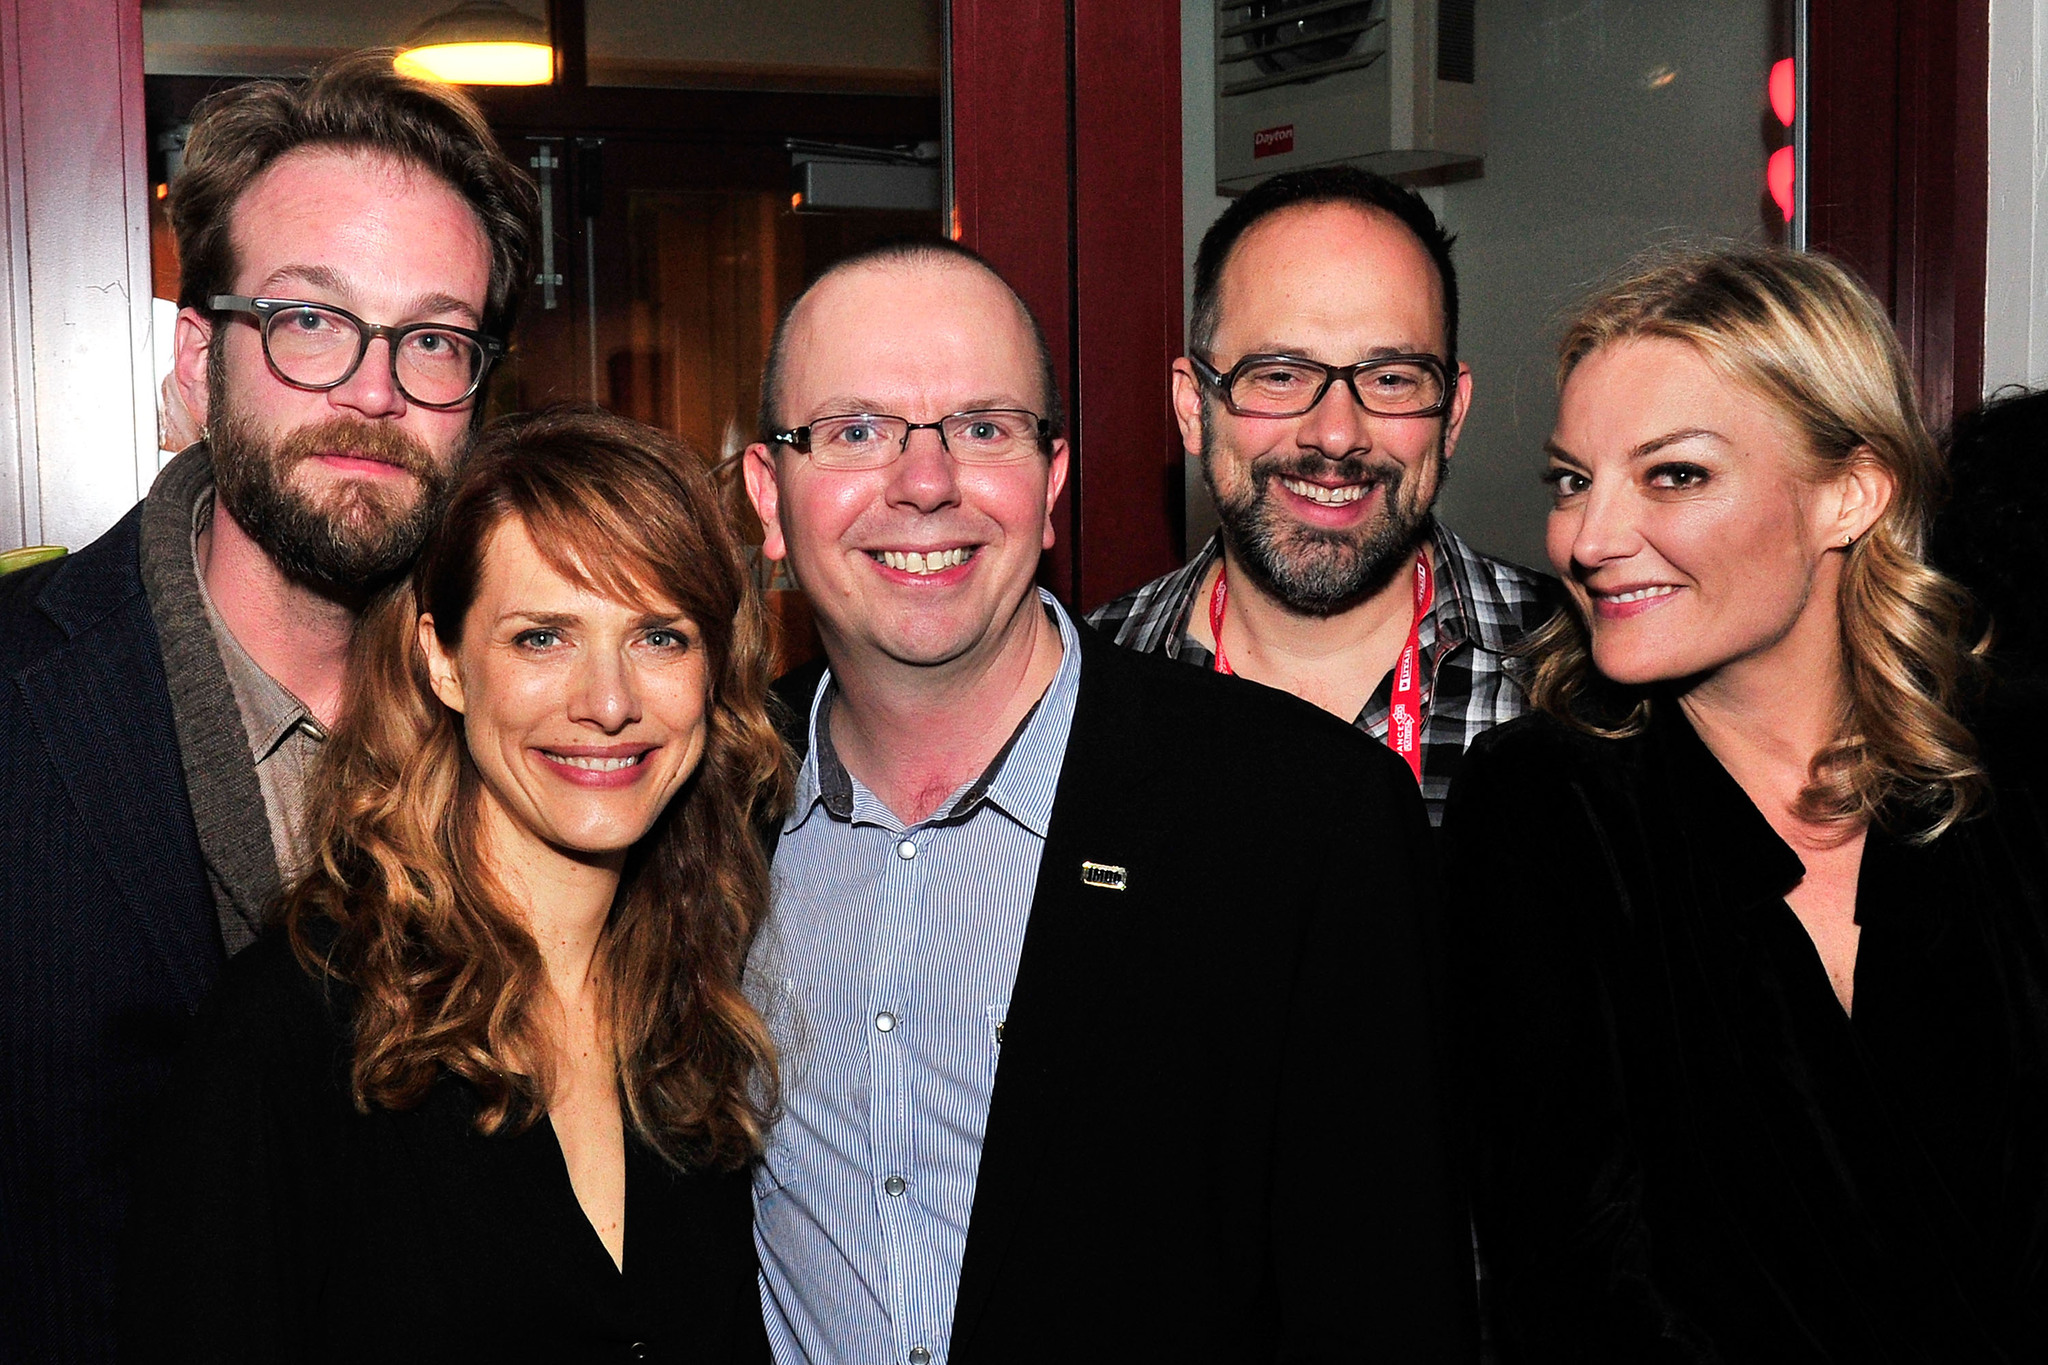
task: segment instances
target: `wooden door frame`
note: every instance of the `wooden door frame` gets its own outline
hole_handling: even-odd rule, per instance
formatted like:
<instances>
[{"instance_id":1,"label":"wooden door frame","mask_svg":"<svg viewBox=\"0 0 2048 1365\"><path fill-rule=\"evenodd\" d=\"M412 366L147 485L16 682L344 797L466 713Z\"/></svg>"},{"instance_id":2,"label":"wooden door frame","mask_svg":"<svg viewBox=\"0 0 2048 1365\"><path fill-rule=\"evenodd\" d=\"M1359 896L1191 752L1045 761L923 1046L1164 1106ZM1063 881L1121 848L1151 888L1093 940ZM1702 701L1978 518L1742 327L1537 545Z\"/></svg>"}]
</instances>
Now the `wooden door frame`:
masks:
<instances>
[{"instance_id":1,"label":"wooden door frame","mask_svg":"<svg viewBox=\"0 0 2048 1365\"><path fill-rule=\"evenodd\" d=\"M1032 307L1044 331L1066 399L1073 469L1054 523L1059 542L1048 556L1041 579L1069 604L1087 608L1180 565L1182 448L1170 405L1169 366L1183 346L1179 7L1164 0L950 0L948 113L956 237L991 259Z\"/></svg>"},{"instance_id":2,"label":"wooden door frame","mask_svg":"<svg viewBox=\"0 0 2048 1365\"><path fill-rule=\"evenodd\" d=\"M1889 310L1912 366L1928 420L1937 430L1981 403L1984 366L1988 177L1989 6L1986 0L1809 0L1808 247L1834 255L1855 269Z\"/></svg>"},{"instance_id":3,"label":"wooden door frame","mask_svg":"<svg viewBox=\"0 0 2048 1365\"><path fill-rule=\"evenodd\" d=\"M148 487L157 469L147 168L140 0L0 0L0 219L7 245L0 259L0 549L26 543L56 543L79 549L118 520Z\"/></svg>"}]
</instances>

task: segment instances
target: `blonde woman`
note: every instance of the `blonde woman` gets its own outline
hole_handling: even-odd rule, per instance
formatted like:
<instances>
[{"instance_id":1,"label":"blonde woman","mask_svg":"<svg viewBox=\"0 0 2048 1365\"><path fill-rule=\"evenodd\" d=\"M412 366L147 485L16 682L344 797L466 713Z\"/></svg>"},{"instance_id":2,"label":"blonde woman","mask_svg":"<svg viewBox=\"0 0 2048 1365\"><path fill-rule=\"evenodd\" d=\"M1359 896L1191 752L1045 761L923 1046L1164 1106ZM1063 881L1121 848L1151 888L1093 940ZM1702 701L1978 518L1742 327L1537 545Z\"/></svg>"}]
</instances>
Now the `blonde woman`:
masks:
<instances>
[{"instance_id":1,"label":"blonde woman","mask_svg":"<svg viewBox=\"0 0 2048 1365\"><path fill-rule=\"evenodd\" d=\"M1862 287L1825 258L1741 248L1656 261L1585 303L1562 342L1560 416L1549 446L1549 554L1576 608L1536 642L1535 714L1482 738L1452 794L1445 828L1465 881L1459 900L1477 1130L1476 1220L1504 1360L1852 1362L2048 1359L2048 833L2037 757L2039 713L1980 700L1959 592L1920 560L1942 470L1887 320Z\"/></svg>"},{"instance_id":2,"label":"blonde woman","mask_svg":"<svg viewBox=\"0 0 2048 1365\"><path fill-rule=\"evenodd\" d=\"M281 926L236 959L206 1010L144 1154L124 1290L124 1334L131 1356L161 1360L765 1360L746 1167L759 1150L775 1093L771 1046L737 979L765 898L766 870L750 822L785 798L786 755L764 712L769 648L761 606L702 462L656 431L594 410L568 409L500 423L483 432L409 583L364 618L345 717L321 762L315 868L286 895Z\"/></svg>"}]
</instances>

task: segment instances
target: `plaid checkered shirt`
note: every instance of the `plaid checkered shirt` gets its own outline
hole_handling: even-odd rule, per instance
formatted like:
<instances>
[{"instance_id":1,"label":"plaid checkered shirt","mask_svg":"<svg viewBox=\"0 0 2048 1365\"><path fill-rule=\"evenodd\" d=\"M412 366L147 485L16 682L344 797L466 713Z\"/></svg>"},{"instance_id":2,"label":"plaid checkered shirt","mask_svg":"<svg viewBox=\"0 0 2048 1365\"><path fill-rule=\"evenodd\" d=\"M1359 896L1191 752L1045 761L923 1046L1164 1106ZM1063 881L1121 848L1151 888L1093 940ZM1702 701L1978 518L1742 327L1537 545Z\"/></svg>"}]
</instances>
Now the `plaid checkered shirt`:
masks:
<instances>
[{"instance_id":1,"label":"plaid checkered shirt","mask_svg":"<svg viewBox=\"0 0 2048 1365\"><path fill-rule=\"evenodd\" d=\"M1524 636L1542 624L1563 600L1555 579L1512 563L1480 554L1440 522L1432 521L1431 542L1438 591L1418 630L1419 651L1428 662L1424 680L1421 790L1433 824L1440 823L1450 784L1468 746L1484 730L1523 714L1527 709L1526 661L1510 652ZM1086 620L1127 648L1163 654L1203 668L1213 667L1213 653L1194 638L1189 628L1198 590L1222 552L1219 532L1188 565L1095 609ZM1391 704L1391 672L1377 687L1353 723L1377 740L1385 741Z\"/></svg>"}]
</instances>

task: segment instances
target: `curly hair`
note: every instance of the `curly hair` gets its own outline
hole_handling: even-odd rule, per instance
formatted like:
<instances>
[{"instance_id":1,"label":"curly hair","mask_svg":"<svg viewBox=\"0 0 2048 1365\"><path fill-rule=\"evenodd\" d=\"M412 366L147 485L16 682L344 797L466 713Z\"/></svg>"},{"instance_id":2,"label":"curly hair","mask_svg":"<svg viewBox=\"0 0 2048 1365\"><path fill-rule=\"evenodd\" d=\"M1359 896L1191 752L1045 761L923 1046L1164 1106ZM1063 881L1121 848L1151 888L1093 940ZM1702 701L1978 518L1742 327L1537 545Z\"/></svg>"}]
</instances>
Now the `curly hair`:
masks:
<instances>
[{"instance_id":1,"label":"curly hair","mask_svg":"<svg viewBox=\"0 0 2048 1365\"><path fill-rule=\"evenodd\" d=\"M1889 819L1915 840L1933 840L1982 801L1986 784L1974 737L1958 713L1981 668L1970 640L1968 595L1924 559L1930 521L1944 487L1944 461L1920 414L1909 369L1884 311L1846 269L1821 255L1747 246L1676 252L1639 261L1577 308L1559 345L1559 388L1583 360L1605 347L1635 339L1669 339L1690 346L1727 381L1769 402L1803 436L1809 477L1818 483L1864 460L1887 471L1895 486L1887 509L1847 551L1837 606L1849 702L1836 738L1817 755L1795 813L1823 825ZM1585 621L1575 611L1560 613L1525 646L1535 663L1530 694L1536 706L1586 730L1615 736L1640 730L1652 704L1647 693L1620 688L1597 675Z\"/></svg>"},{"instance_id":2,"label":"curly hair","mask_svg":"<svg viewBox=\"0 0 2048 1365\"><path fill-rule=\"evenodd\" d=\"M416 626L427 613L444 647L457 648L495 530L516 517L551 567L588 590L627 603L680 609L701 629L710 692L701 764L630 854L592 965L628 1124L670 1162L734 1169L757 1153L776 1104L773 1045L737 982L766 901L766 865L754 826L787 803L791 760L766 713L770 625L703 461L664 434L593 408L557 408L486 427L412 576L373 605L357 630L342 721L323 751L310 796L315 859L284 899L284 922L302 962L356 990L351 1090L358 1109L412 1107L444 1072L462 1078L479 1094L479 1131L525 1128L544 1112L551 1087L543 1006L549 988L539 947L481 855L480 778L457 715L434 695Z\"/></svg>"}]
</instances>

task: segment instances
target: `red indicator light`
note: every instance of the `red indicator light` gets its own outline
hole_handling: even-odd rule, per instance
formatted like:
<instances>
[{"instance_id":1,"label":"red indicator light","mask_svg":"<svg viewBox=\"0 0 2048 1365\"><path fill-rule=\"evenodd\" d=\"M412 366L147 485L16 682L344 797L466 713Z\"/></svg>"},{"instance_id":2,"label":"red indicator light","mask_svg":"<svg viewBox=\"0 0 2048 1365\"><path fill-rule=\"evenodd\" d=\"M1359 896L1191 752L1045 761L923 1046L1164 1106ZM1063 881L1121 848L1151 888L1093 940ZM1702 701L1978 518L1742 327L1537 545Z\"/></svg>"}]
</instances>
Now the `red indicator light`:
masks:
<instances>
[{"instance_id":1,"label":"red indicator light","mask_svg":"<svg viewBox=\"0 0 2048 1365\"><path fill-rule=\"evenodd\" d=\"M1772 154L1767 167L1767 183L1771 196L1783 213L1786 222L1793 220L1795 203L1794 194L1795 171L1794 150L1790 147L1784 147Z\"/></svg>"},{"instance_id":2,"label":"red indicator light","mask_svg":"<svg viewBox=\"0 0 2048 1365\"><path fill-rule=\"evenodd\" d=\"M1770 72L1768 84L1770 104L1775 115L1782 125L1790 128L1794 122L1796 111L1796 73L1794 59L1786 58L1775 63Z\"/></svg>"}]
</instances>

